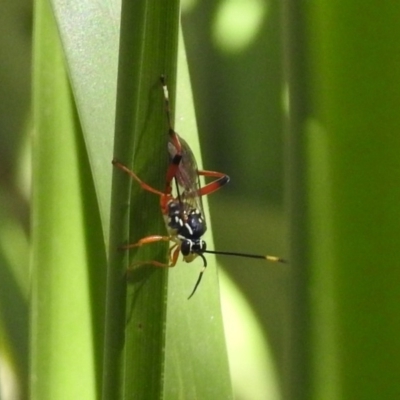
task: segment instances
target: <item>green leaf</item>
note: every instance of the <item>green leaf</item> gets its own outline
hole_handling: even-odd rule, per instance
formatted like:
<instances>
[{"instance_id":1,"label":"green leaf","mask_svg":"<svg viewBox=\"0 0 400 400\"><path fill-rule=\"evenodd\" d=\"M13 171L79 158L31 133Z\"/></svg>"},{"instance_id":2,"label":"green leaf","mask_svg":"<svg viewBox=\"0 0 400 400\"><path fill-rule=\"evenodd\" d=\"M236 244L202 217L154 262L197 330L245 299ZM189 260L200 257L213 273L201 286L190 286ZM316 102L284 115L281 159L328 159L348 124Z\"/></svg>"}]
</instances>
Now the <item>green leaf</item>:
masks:
<instances>
[{"instance_id":1,"label":"green leaf","mask_svg":"<svg viewBox=\"0 0 400 400\"><path fill-rule=\"evenodd\" d=\"M102 336L102 320L104 312L104 296L102 292L106 262L104 243L93 182L81 131L63 62L63 56L52 14L47 1L37 1L35 11L34 82L34 105L33 178L32 225L33 253L32 257L31 382L31 399L95 398L98 387L96 369L101 365L102 357L99 346Z\"/></svg>"},{"instance_id":2,"label":"green leaf","mask_svg":"<svg viewBox=\"0 0 400 400\"><path fill-rule=\"evenodd\" d=\"M74 1L66 2L58 0L51 0L62 42L65 59L83 133L98 201L105 243L108 243L110 210L111 174L110 162L112 155L115 118L116 87L117 81L120 14L120 1L116 0L96 1Z\"/></svg>"},{"instance_id":3,"label":"green leaf","mask_svg":"<svg viewBox=\"0 0 400 400\"><path fill-rule=\"evenodd\" d=\"M201 283L195 295L189 301L187 298L193 288L202 264L197 260L190 264L179 263L175 270L170 271L168 279L169 283L168 298L166 354L166 381L165 398L171 399L200 398L198 399L232 398L231 387L220 305L217 264L214 256L207 255L208 265ZM195 114L185 53L182 38L179 49L178 84L177 97L176 130L189 142L201 169L202 168ZM209 248L213 248L211 230L210 228L204 237ZM206 218L210 222L207 199L204 199Z\"/></svg>"}]
</instances>

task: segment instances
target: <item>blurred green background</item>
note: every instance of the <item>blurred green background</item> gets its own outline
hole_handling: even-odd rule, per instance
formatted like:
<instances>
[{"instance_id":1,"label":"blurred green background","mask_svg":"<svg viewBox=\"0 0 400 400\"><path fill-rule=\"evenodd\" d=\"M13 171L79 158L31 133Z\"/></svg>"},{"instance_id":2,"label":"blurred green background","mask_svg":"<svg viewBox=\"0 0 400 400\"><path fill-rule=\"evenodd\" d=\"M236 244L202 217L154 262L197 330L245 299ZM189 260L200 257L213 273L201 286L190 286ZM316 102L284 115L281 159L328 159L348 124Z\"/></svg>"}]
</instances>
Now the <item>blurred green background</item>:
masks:
<instances>
[{"instance_id":1,"label":"blurred green background","mask_svg":"<svg viewBox=\"0 0 400 400\"><path fill-rule=\"evenodd\" d=\"M399 188L400 157L398 110L400 106L399 24L400 6L395 3L344 1L334 3L327 1L303 2L270 0L187 0L182 2L182 20L199 126L204 168L224 172L231 176L231 183L209 198L216 249L289 257L289 241L291 249L290 264L282 266L251 260L220 258L220 262L248 304L237 311L253 312L262 328L264 343L270 350L279 390L260 394L260 398L339 399L396 399L400 397L399 294ZM1 305L14 302L3 289L19 283L18 289L26 298L28 285L29 179L28 145L30 129L30 97L32 4L27 0L0 3L0 124L1 146L0 226L1 264L12 265L13 277L2 270ZM27 331L26 307L20 305L20 314L9 315L5 306L1 308L3 324L17 324L22 337ZM290 100L292 122L290 134L286 131L287 96ZM18 356L26 362L27 341L22 343ZM285 94L288 75L291 80L291 93ZM2 344L16 339L3 336Z\"/></svg>"},{"instance_id":2,"label":"blurred green background","mask_svg":"<svg viewBox=\"0 0 400 400\"><path fill-rule=\"evenodd\" d=\"M31 70L32 13L32 5L30 1L18 0L14 2L1 2L0 7L0 21L1 25L0 46L1 61L0 68L0 92L1 96L0 109L0 121L1 143L0 149L2 201L6 202L12 209L13 214L22 222L25 229L27 229L29 211L27 207L26 196L29 191L21 187L23 178L21 169L27 165L21 165L21 160L27 144L27 136L30 118Z\"/></svg>"},{"instance_id":3,"label":"blurred green background","mask_svg":"<svg viewBox=\"0 0 400 400\"><path fill-rule=\"evenodd\" d=\"M29 321L28 306L29 280L29 249L28 245L29 227L30 165L29 151L31 87L32 9L31 1L18 1L12 2L0 2L0 181L0 332L1 369L4 373L1 385L1 396L8 394L18 393L17 383L9 368L13 364L20 378L27 382L28 358L28 331Z\"/></svg>"}]
</instances>

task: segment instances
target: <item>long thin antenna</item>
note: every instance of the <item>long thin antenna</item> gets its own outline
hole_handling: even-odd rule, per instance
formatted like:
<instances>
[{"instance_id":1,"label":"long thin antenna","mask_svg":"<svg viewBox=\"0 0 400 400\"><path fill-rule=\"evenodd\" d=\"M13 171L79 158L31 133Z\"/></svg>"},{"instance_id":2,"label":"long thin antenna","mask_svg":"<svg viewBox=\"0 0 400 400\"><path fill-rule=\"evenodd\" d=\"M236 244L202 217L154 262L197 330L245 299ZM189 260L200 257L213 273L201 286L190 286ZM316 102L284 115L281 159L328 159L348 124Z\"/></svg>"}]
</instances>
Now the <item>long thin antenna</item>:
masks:
<instances>
[{"instance_id":1,"label":"long thin antenna","mask_svg":"<svg viewBox=\"0 0 400 400\"><path fill-rule=\"evenodd\" d=\"M271 262L275 262L286 263L287 261L281 258L276 256L266 255L259 255L243 253L232 252L218 251L209 250L205 250L204 253L206 253L220 255L236 256L241 257L248 258L263 259Z\"/></svg>"},{"instance_id":2,"label":"long thin antenna","mask_svg":"<svg viewBox=\"0 0 400 400\"><path fill-rule=\"evenodd\" d=\"M188 300L194 295L202 279L203 275L204 272L207 266L207 261L203 254L199 252L200 253L196 253L203 259L204 263L204 264L203 268L200 273L197 281L192 292L188 298Z\"/></svg>"}]
</instances>

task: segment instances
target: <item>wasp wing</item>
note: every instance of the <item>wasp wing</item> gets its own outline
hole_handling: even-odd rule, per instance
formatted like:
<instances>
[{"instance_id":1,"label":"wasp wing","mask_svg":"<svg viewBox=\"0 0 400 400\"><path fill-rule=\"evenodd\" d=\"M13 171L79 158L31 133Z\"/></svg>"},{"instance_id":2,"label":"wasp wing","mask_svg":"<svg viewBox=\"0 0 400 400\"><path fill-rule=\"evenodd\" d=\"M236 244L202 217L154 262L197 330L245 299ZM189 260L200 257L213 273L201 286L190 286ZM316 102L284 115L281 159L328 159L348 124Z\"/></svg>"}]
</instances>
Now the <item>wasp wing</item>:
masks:
<instances>
[{"instance_id":1,"label":"wasp wing","mask_svg":"<svg viewBox=\"0 0 400 400\"><path fill-rule=\"evenodd\" d=\"M203 206L201 197L199 194L200 186L200 182L197 165L193 152L187 142L175 133L180 144L182 158L179 165L175 178L177 189L177 196L182 205L184 212L188 213L194 210L198 210L204 218ZM178 151L171 137L168 143L169 154L171 159L176 155Z\"/></svg>"}]
</instances>

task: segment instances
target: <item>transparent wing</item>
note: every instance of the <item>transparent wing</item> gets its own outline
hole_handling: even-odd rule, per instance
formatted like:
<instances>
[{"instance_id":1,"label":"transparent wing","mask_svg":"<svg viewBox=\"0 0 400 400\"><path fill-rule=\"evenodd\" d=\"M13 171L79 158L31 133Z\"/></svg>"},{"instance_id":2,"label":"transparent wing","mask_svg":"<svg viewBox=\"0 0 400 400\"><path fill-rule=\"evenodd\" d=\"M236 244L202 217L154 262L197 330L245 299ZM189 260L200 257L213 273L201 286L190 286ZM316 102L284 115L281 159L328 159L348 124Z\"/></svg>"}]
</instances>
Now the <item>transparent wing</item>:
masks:
<instances>
[{"instance_id":1,"label":"transparent wing","mask_svg":"<svg viewBox=\"0 0 400 400\"><path fill-rule=\"evenodd\" d=\"M198 209L204 217L202 201L201 196L199 196L200 182L198 172L197 164L193 153L186 141L179 136L178 137L181 145L182 157L175 179L177 188L177 196L180 200L183 206L183 209L187 212L194 209ZM177 150L172 140L169 140L168 145L169 154L171 159L176 155Z\"/></svg>"}]
</instances>

